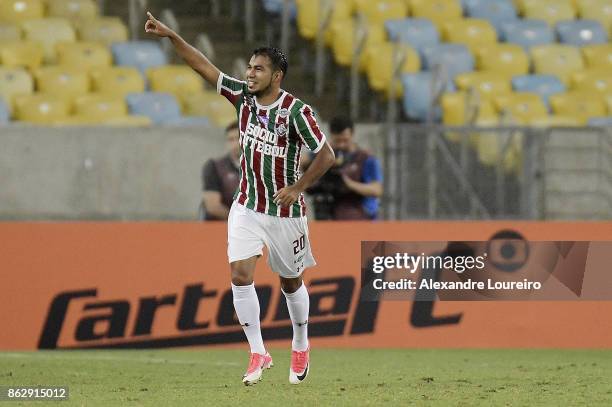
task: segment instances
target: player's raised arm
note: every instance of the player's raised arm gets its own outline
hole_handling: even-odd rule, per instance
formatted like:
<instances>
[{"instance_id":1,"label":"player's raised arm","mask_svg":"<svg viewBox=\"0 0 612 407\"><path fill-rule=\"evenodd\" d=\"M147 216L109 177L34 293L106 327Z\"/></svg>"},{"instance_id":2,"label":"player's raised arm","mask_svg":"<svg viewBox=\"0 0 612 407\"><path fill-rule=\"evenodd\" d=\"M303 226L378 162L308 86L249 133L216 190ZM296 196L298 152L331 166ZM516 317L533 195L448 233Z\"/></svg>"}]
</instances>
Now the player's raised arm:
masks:
<instances>
[{"instance_id":1,"label":"player's raised arm","mask_svg":"<svg viewBox=\"0 0 612 407\"><path fill-rule=\"evenodd\" d=\"M221 71L215 66L198 50L185 41L182 37L157 19L149 12L147 12L148 19L145 24L145 32L153 34L162 37L168 37L171 41L178 55L193 69L197 72L210 84L216 88L217 82Z\"/></svg>"}]
</instances>

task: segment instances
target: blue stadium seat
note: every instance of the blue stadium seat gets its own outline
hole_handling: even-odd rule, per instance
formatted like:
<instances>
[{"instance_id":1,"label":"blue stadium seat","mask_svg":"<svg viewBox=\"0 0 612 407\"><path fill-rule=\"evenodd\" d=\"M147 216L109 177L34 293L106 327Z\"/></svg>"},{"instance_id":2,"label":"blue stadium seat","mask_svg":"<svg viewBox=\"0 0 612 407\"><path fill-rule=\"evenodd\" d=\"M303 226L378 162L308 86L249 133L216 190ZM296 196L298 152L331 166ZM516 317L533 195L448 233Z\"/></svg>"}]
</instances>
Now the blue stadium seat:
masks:
<instances>
[{"instance_id":1,"label":"blue stadium seat","mask_svg":"<svg viewBox=\"0 0 612 407\"><path fill-rule=\"evenodd\" d=\"M454 80L455 76L461 73L473 71L474 67L474 58L467 47L460 44L443 43L423 48L423 70L432 70L438 65L442 65L446 72L449 79Z\"/></svg>"},{"instance_id":2,"label":"blue stadium seat","mask_svg":"<svg viewBox=\"0 0 612 407\"><path fill-rule=\"evenodd\" d=\"M553 75L535 74L530 75L522 75L514 76L512 80L512 87L515 92L526 92L539 94L546 105L550 108L548 99L553 94L565 92L566 88L559 78Z\"/></svg>"},{"instance_id":3,"label":"blue stadium seat","mask_svg":"<svg viewBox=\"0 0 612 407\"><path fill-rule=\"evenodd\" d=\"M6 103L0 98L0 125L7 124L10 120L10 114L9 109Z\"/></svg>"},{"instance_id":4,"label":"blue stadium seat","mask_svg":"<svg viewBox=\"0 0 612 407\"><path fill-rule=\"evenodd\" d=\"M549 44L555 41L554 33L549 26L544 20L525 19L523 20L517 20L502 24L502 40L511 43L516 43L526 48L527 48L537 45Z\"/></svg>"},{"instance_id":5,"label":"blue stadium seat","mask_svg":"<svg viewBox=\"0 0 612 407\"><path fill-rule=\"evenodd\" d=\"M556 29L560 42L576 46L582 46L596 44L603 44L607 43L607 34L600 22L593 20L569 20L557 23Z\"/></svg>"},{"instance_id":6,"label":"blue stadium seat","mask_svg":"<svg viewBox=\"0 0 612 407\"><path fill-rule=\"evenodd\" d=\"M517 11L511 0L463 0L464 6L467 16L475 18L488 20L495 28L498 34L498 37L501 37L502 26L505 23L514 21L518 19Z\"/></svg>"},{"instance_id":7,"label":"blue stadium seat","mask_svg":"<svg viewBox=\"0 0 612 407\"><path fill-rule=\"evenodd\" d=\"M437 45L440 41L437 29L431 20L419 18L407 18L403 19L398 19L386 20L385 25L390 41L397 41L409 44L421 54L424 47Z\"/></svg>"},{"instance_id":8,"label":"blue stadium seat","mask_svg":"<svg viewBox=\"0 0 612 407\"><path fill-rule=\"evenodd\" d=\"M432 92L432 83L433 77L432 73L426 71L413 74L404 74L402 77L402 83L404 88L403 97L403 109L406 116L412 120L427 121L432 102L433 95ZM433 113L433 117L435 121L439 121L442 116L441 107L436 107ZM444 92L451 92L455 91L455 87L452 81L447 80ZM443 89L439 89L434 93L438 93ZM441 88L442 84L437 85Z\"/></svg>"},{"instance_id":9,"label":"blue stadium seat","mask_svg":"<svg viewBox=\"0 0 612 407\"><path fill-rule=\"evenodd\" d=\"M612 116L609 116L605 117L598 117L589 119L588 124L589 126L604 127L612 127Z\"/></svg>"},{"instance_id":10,"label":"blue stadium seat","mask_svg":"<svg viewBox=\"0 0 612 407\"><path fill-rule=\"evenodd\" d=\"M271 14L278 15L282 15L283 7L283 0L263 0L263 6L265 11ZM291 0L290 3L290 16L293 21L297 14L297 8L295 0Z\"/></svg>"},{"instance_id":11,"label":"blue stadium seat","mask_svg":"<svg viewBox=\"0 0 612 407\"><path fill-rule=\"evenodd\" d=\"M152 41L127 41L129 42L113 43L111 48L115 64L121 66L131 66L140 70L143 75L148 68L169 64L166 57L158 42Z\"/></svg>"},{"instance_id":12,"label":"blue stadium seat","mask_svg":"<svg viewBox=\"0 0 612 407\"><path fill-rule=\"evenodd\" d=\"M174 96L168 93L154 92L144 92L142 93L131 93L126 96L126 100L130 113L136 115L148 116L154 124L163 124L178 120L181 116L180 106Z\"/></svg>"}]
</instances>

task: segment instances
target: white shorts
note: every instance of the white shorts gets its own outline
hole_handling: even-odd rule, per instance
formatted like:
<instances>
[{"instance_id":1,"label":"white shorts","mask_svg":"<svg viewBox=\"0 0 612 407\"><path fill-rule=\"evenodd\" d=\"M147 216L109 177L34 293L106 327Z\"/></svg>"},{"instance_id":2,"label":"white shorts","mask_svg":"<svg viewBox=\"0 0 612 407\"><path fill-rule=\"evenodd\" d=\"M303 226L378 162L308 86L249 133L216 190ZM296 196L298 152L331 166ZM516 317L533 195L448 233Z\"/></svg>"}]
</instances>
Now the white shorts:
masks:
<instances>
[{"instance_id":1,"label":"white shorts","mask_svg":"<svg viewBox=\"0 0 612 407\"><path fill-rule=\"evenodd\" d=\"M296 217L292 218L272 216L254 211L234 201L231 207L228 219L228 258L230 263L262 255L264 243L269 253L268 263L273 271L286 278L295 278L301 275L306 268L316 265L310 246L307 221L306 217Z\"/></svg>"}]
</instances>

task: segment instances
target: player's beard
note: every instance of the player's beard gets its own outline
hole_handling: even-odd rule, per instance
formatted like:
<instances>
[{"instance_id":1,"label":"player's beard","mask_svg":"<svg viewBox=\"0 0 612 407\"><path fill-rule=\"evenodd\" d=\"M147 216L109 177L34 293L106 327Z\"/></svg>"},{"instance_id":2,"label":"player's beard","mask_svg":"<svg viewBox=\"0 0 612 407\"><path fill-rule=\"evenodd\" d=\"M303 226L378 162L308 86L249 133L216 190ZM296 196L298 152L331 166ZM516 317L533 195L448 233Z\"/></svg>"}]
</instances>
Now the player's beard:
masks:
<instances>
[{"instance_id":1,"label":"player's beard","mask_svg":"<svg viewBox=\"0 0 612 407\"><path fill-rule=\"evenodd\" d=\"M260 98L266 96L270 91L271 93L272 85L272 79L270 79L270 81L268 85L264 88L258 91L256 91L252 93L255 97Z\"/></svg>"}]
</instances>

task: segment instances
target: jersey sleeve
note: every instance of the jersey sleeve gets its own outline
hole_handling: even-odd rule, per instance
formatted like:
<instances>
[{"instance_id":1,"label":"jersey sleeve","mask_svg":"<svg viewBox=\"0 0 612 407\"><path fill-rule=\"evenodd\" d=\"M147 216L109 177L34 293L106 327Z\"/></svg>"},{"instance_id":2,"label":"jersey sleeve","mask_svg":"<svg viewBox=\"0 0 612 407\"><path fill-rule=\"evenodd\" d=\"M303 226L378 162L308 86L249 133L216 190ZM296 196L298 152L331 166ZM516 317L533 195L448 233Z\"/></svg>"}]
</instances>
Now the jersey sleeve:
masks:
<instances>
[{"instance_id":1,"label":"jersey sleeve","mask_svg":"<svg viewBox=\"0 0 612 407\"><path fill-rule=\"evenodd\" d=\"M317 153L323 146L325 144L326 138L323 132L321 131L316 119L315 115L311 107L305 104L297 113L294 118L294 125L298 135L307 148L315 153Z\"/></svg>"},{"instance_id":2,"label":"jersey sleeve","mask_svg":"<svg viewBox=\"0 0 612 407\"><path fill-rule=\"evenodd\" d=\"M228 99L236 108L245 91L246 82L236 79L225 74L221 72L218 79L217 84L217 93L218 93Z\"/></svg>"}]
</instances>

